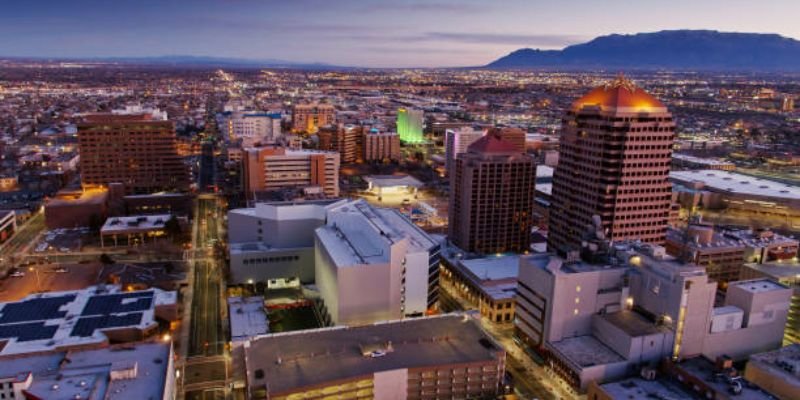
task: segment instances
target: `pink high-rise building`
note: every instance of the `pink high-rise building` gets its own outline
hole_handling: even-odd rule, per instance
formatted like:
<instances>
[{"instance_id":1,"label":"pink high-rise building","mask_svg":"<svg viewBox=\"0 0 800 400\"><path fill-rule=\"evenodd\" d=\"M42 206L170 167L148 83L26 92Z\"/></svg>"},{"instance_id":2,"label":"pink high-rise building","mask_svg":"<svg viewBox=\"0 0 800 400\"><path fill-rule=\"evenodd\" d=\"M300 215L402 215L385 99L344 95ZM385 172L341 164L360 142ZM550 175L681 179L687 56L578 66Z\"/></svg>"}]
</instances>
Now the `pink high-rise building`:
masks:
<instances>
[{"instance_id":1,"label":"pink high-rise building","mask_svg":"<svg viewBox=\"0 0 800 400\"><path fill-rule=\"evenodd\" d=\"M671 205L671 186L669 174L675 125L672 115L662 103L621 76L610 83L594 89L573 103L563 120L563 128L560 140L560 158L554 174L550 215L549 248L562 253L579 249L586 227L591 225L594 214L600 216L604 233L611 241L632 240L660 244L664 243Z\"/></svg>"}]
</instances>

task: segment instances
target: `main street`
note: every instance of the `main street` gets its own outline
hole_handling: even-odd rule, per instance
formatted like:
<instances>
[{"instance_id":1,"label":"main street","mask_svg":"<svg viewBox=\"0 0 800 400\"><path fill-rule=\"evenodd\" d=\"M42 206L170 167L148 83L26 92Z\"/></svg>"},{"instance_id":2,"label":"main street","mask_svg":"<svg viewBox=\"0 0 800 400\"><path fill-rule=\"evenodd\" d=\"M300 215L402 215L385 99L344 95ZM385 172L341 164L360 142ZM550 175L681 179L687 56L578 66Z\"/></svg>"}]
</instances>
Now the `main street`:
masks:
<instances>
[{"instance_id":1,"label":"main street","mask_svg":"<svg viewBox=\"0 0 800 400\"><path fill-rule=\"evenodd\" d=\"M221 222L224 211L218 198L210 195L199 195L197 202L194 223L194 237L190 260L193 270L190 284L191 292L190 320L184 343L188 343L183 378L183 382L186 399L225 399L228 395L227 384L230 356L226 345L228 341L226 331L227 309L224 298L224 264L220 260L217 247L225 234Z\"/></svg>"}]
</instances>

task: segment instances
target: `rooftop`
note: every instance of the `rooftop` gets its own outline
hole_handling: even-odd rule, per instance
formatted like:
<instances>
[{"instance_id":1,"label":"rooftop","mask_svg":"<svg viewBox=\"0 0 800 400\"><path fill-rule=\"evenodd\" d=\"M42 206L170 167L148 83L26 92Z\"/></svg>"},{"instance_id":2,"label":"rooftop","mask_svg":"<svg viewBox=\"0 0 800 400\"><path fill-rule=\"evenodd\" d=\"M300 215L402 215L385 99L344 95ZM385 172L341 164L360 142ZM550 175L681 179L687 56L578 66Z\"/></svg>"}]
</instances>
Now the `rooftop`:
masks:
<instances>
[{"instance_id":1,"label":"rooftop","mask_svg":"<svg viewBox=\"0 0 800 400\"><path fill-rule=\"evenodd\" d=\"M326 328L263 336L253 340L245 348L248 387L258 387L268 385L272 394L344 379L397 369L498 360L504 357L502 349L472 319L465 316L449 314L441 316L409 319L350 328L346 327ZM369 351L373 349L382 349L387 353L379 357L371 357Z\"/></svg>"},{"instance_id":2,"label":"rooftop","mask_svg":"<svg viewBox=\"0 0 800 400\"><path fill-rule=\"evenodd\" d=\"M492 256L481 258L465 260L461 260L456 264L475 285L479 286L483 292L494 300L509 299L515 296L519 271L519 256L513 255L506 255L504 256Z\"/></svg>"},{"instance_id":3,"label":"rooftop","mask_svg":"<svg viewBox=\"0 0 800 400\"><path fill-rule=\"evenodd\" d=\"M598 317L608 322L632 337L646 336L660 333L670 330L666 328L658 326L637 313L632 311L621 311L612 313L598 315Z\"/></svg>"},{"instance_id":4,"label":"rooftop","mask_svg":"<svg viewBox=\"0 0 800 400\"><path fill-rule=\"evenodd\" d=\"M729 283L729 288L736 287L743 289L751 293L762 293L766 292L787 290L787 287L774 281L767 279L754 279L756 280L738 281Z\"/></svg>"},{"instance_id":5,"label":"rooftop","mask_svg":"<svg viewBox=\"0 0 800 400\"><path fill-rule=\"evenodd\" d=\"M139 232L147 232L147 231L164 229L166 222L170 220L172 216L171 214L162 214L158 215L127 216L121 217L111 217L106 220L101 230L102 234L128 233Z\"/></svg>"},{"instance_id":6,"label":"rooftop","mask_svg":"<svg viewBox=\"0 0 800 400\"><path fill-rule=\"evenodd\" d=\"M771 262L762 264L754 263L745 264L745 268L753 269L760 272L765 275L777 280L782 280L787 279L793 281L798 278L800 278L800 262L796 261L779 261L777 262Z\"/></svg>"},{"instance_id":7,"label":"rooftop","mask_svg":"<svg viewBox=\"0 0 800 400\"><path fill-rule=\"evenodd\" d=\"M714 363L706 358L699 356L680 361L677 365L682 370L700 380L712 388L715 392L727 395L729 395L730 385L725 378L718 378L718 371ZM772 400L777 399L761 389L751 385L743 384L741 393L735 397L736 399L747 400Z\"/></svg>"},{"instance_id":8,"label":"rooftop","mask_svg":"<svg viewBox=\"0 0 800 400\"><path fill-rule=\"evenodd\" d=\"M625 109L632 109L636 111L649 111L653 110L660 111L664 110L665 106L657 99L640 88L635 86L632 82L623 77L619 77L613 81L592 90L582 97L573 103L572 108L576 110L588 106L598 106L602 109L620 110Z\"/></svg>"},{"instance_id":9,"label":"rooftop","mask_svg":"<svg viewBox=\"0 0 800 400\"><path fill-rule=\"evenodd\" d=\"M144 330L157 325L155 318L155 307L163 305L173 305L177 303L177 293L151 289L142 291L122 292L119 285L89 287L85 290L34 294L16 302L0 303L0 343L0 356L46 351L73 346L80 346L104 343L107 339L103 331L123 329L135 329Z\"/></svg>"},{"instance_id":10,"label":"rooftop","mask_svg":"<svg viewBox=\"0 0 800 400\"><path fill-rule=\"evenodd\" d=\"M328 216L328 225L319 228L315 231L319 239L324 245L336 265L340 267L356 265L388 262L389 255L387 250L390 245L402 240L409 239L409 252L429 251L437 245L433 239L396 210L373 207L362 199L348 202L329 211Z\"/></svg>"},{"instance_id":11,"label":"rooftop","mask_svg":"<svg viewBox=\"0 0 800 400\"><path fill-rule=\"evenodd\" d=\"M701 164L717 166L721 165L730 166L734 166L734 164L729 162L713 158L708 158L698 157L686 154L674 153L672 158L696 164Z\"/></svg>"},{"instance_id":12,"label":"rooftop","mask_svg":"<svg viewBox=\"0 0 800 400\"><path fill-rule=\"evenodd\" d=\"M419 188L425 185L422 182L409 175L404 174L400 175L373 175L365 176L364 180L373 186L380 187L385 187L406 186Z\"/></svg>"},{"instance_id":13,"label":"rooftop","mask_svg":"<svg viewBox=\"0 0 800 400\"><path fill-rule=\"evenodd\" d=\"M0 360L0 376L8 376L33 374L32 384L25 391L36 398L52 400L99 399L115 400L134 399L157 399L164 398L171 352L171 343L147 343L134 346L129 345L93 350L63 352L12 358Z\"/></svg>"},{"instance_id":14,"label":"rooftop","mask_svg":"<svg viewBox=\"0 0 800 400\"><path fill-rule=\"evenodd\" d=\"M551 347L571 362L581 368L586 368L601 365L616 363L626 361L623 357L591 335L585 335L566 338L556 342L547 342L547 345Z\"/></svg>"},{"instance_id":15,"label":"rooftop","mask_svg":"<svg viewBox=\"0 0 800 400\"><path fill-rule=\"evenodd\" d=\"M264 299L258 296L244 298L240 297L232 297L228 298L231 337L233 341L245 340L260 335L265 334L269 332L269 322L264 307Z\"/></svg>"},{"instance_id":16,"label":"rooftop","mask_svg":"<svg viewBox=\"0 0 800 400\"><path fill-rule=\"evenodd\" d=\"M692 399L698 397L686 391L679 385L669 380L665 379L647 380L637 377L633 377L614 382L602 384L600 386L604 392L614 399L646 399L677 400Z\"/></svg>"},{"instance_id":17,"label":"rooftop","mask_svg":"<svg viewBox=\"0 0 800 400\"><path fill-rule=\"evenodd\" d=\"M468 146L467 152L472 153L497 153L501 154L518 153L517 148L511 143L494 135L485 135L480 138Z\"/></svg>"},{"instance_id":18,"label":"rooftop","mask_svg":"<svg viewBox=\"0 0 800 400\"><path fill-rule=\"evenodd\" d=\"M749 358L749 362L758 364L784 380L791 382L796 386L800 385L800 344L795 343L776 350L752 355Z\"/></svg>"},{"instance_id":19,"label":"rooftop","mask_svg":"<svg viewBox=\"0 0 800 400\"><path fill-rule=\"evenodd\" d=\"M721 192L746 194L756 196L762 196L795 200L800 199L800 187L779 182L750 176L734 172L717 170L693 170L689 171L670 171L670 179L682 183L688 184L698 182L702 183L709 189Z\"/></svg>"}]
</instances>

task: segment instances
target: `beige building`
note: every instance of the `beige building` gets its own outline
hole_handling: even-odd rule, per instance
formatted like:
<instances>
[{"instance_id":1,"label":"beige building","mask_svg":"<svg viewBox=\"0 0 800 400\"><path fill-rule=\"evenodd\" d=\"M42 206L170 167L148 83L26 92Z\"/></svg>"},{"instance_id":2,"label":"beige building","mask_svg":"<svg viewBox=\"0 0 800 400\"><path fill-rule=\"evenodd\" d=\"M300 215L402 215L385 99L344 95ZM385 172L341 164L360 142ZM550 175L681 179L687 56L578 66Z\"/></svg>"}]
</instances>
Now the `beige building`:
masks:
<instances>
[{"instance_id":1,"label":"beige building","mask_svg":"<svg viewBox=\"0 0 800 400\"><path fill-rule=\"evenodd\" d=\"M298 104L293 106L292 111L292 124L293 130L297 132L316 133L320 127L328 125L334 124L336 117L334 105L315 103L313 104Z\"/></svg>"},{"instance_id":2,"label":"beige building","mask_svg":"<svg viewBox=\"0 0 800 400\"><path fill-rule=\"evenodd\" d=\"M252 198L254 192L271 191L292 188L320 187L326 197L339 197L339 153L305 150L292 150L280 147L265 147L263 148L248 148L244 150L242 174L245 193L248 198Z\"/></svg>"},{"instance_id":3,"label":"beige building","mask_svg":"<svg viewBox=\"0 0 800 400\"><path fill-rule=\"evenodd\" d=\"M745 264L741 275L743 279L769 279L780 283L793 289L793 294L791 300L787 322L784 332L784 345L795 343L800 343L800 263L796 260L769 262L761 264L757 263L751 263Z\"/></svg>"},{"instance_id":4,"label":"beige building","mask_svg":"<svg viewBox=\"0 0 800 400\"><path fill-rule=\"evenodd\" d=\"M244 369L245 382L234 382L234 386L245 386L247 398L275 400L335 398L350 399L395 399L494 398L498 395L505 369L505 351L469 317L451 314L442 316L411 319L357 327L337 327L262 336L246 343L241 356L233 362Z\"/></svg>"},{"instance_id":5,"label":"beige building","mask_svg":"<svg viewBox=\"0 0 800 400\"><path fill-rule=\"evenodd\" d=\"M468 252L481 253L516 252L522 253L529 250L531 230L533 225L534 193L536 166L533 157L520 152L511 144L493 135L487 135L476 141L468 147L467 153L461 154L455 159L455 170L450 174L449 238L456 246Z\"/></svg>"},{"instance_id":6,"label":"beige building","mask_svg":"<svg viewBox=\"0 0 800 400\"><path fill-rule=\"evenodd\" d=\"M362 126L337 124L339 125L332 125L322 126L317 133L319 140L319 149L326 151L334 151L340 153L340 159L342 163L353 163L362 160L364 147L363 138L363 132L364 128Z\"/></svg>"},{"instance_id":7,"label":"beige building","mask_svg":"<svg viewBox=\"0 0 800 400\"><path fill-rule=\"evenodd\" d=\"M363 135L363 146L364 150L363 161L379 161L390 160L397 161L401 159L400 142L399 134L392 132L365 132Z\"/></svg>"},{"instance_id":8,"label":"beige building","mask_svg":"<svg viewBox=\"0 0 800 400\"><path fill-rule=\"evenodd\" d=\"M800 399L800 344L795 343L777 350L753 355L749 358L744 375L747 380L757 385L782 400Z\"/></svg>"}]
</instances>

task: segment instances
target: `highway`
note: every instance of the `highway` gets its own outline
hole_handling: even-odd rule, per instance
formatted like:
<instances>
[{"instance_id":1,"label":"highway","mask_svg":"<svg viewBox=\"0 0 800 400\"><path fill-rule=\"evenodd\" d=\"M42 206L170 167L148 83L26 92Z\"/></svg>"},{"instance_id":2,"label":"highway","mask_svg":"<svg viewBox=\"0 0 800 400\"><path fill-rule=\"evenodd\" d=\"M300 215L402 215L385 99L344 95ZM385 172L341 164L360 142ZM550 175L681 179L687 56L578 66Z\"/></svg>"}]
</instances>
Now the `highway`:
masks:
<instances>
[{"instance_id":1,"label":"highway","mask_svg":"<svg viewBox=\"0 0 800 400\"><path fill-rule=\"evenodd\" d=\"M220 223L224 212L217 197L202 194L197 201L195 217L195 235L191 263L193 267L190 326L188 332L188 345L183 384L187 399L197 400L216 399L225 399L227 395L228 364L229 356L226 345L228 341L224 323L227 319L227 309L224 298L224 269L214 245L223 239L223 228Z\"/></svg>"}]
</instances>

